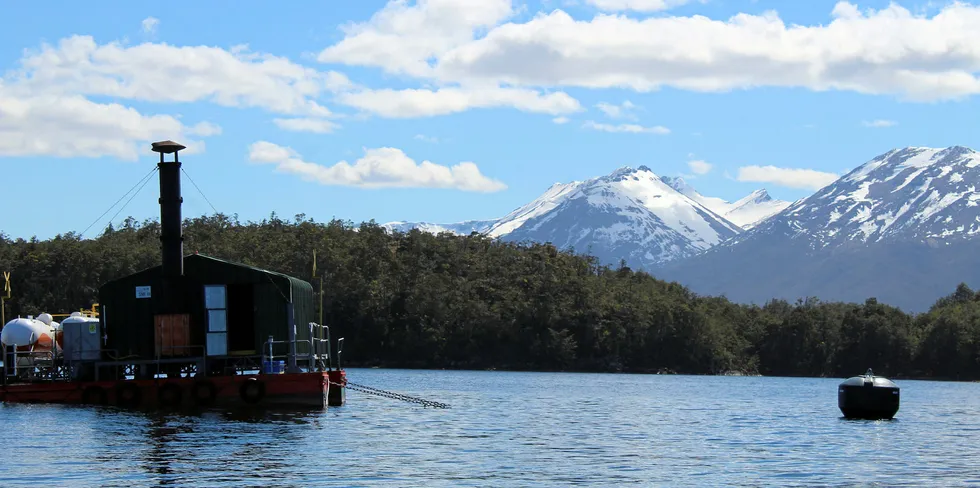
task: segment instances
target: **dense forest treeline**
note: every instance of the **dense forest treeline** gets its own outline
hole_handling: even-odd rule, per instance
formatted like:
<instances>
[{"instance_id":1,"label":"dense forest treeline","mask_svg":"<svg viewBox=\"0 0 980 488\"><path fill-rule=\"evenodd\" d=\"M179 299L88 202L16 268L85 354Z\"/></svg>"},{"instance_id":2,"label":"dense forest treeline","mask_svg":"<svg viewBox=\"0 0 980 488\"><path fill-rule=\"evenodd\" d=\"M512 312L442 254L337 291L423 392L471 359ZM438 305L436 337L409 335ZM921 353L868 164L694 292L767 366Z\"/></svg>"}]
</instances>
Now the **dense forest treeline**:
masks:
<instances>
[{"instance_id":1,"label":"dense forest treeline","mask_svg":"<svg viewBox=\"0 0 980 488\"><path fill-rule=\"evenodd\" d=\"M792 303L777 299L760 306L735 304L722 297L699 296L679 284L662 281L646 273L600 265L595 258L561 251L550 245L504 243L481 236L434 235L418 231L391 234L372 222L357 226L340 220L320 224L300 214L290 221L274 216L259 222L240 223L237 218L220 214L185 220L185 253L193 251L282 272L312 281L313 250L317 251L317 271L324 278L323 315L335 334L346 336L345 365L401 367L746 374L846 377L862 373L868 368L892 377L926 377L969 380L980 378L980 296L963 284L923 314L911 315L870 298L865 303L827 303L811 297ZM10 239L0 233L0 270L12 272L13 299L8 302L8 316L77 310L97 302L100 283L160 264L159 222L138 222L131 218L91 240L67 233L47 240Z\"/></svg>"}]
</instances>

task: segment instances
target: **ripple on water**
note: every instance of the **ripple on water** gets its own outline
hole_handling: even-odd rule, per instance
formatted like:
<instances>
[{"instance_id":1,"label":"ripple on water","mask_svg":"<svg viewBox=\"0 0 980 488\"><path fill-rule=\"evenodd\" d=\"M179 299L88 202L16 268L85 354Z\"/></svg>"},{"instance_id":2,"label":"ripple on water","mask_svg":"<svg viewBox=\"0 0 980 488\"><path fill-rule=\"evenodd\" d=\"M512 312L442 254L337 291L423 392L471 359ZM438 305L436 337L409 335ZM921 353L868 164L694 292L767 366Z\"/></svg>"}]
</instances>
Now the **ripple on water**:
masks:
<instances>
[{"instance_id":1,"label":"ripple on water","mask_svg":"<svg viewBox=\"0 0 980 488\"><path fill-rule=\"evenodd\" d=\"M611 485L736 486L960 485L978 481L980 397L977 384L902 381L902 408L894 421L850 421L842 419L836 405L836 379L829 379L366 370L349 370L349 376L364 384L451 403L450 410L430 409L349 391L347 406L320 411L285 411L249 415L230 412L208 412L196 415L157 415L69 406L0 405L0 424L6 429L4 462L0 464L0 486L313 486L526 486Z\"/></svg>"}]
</instances>

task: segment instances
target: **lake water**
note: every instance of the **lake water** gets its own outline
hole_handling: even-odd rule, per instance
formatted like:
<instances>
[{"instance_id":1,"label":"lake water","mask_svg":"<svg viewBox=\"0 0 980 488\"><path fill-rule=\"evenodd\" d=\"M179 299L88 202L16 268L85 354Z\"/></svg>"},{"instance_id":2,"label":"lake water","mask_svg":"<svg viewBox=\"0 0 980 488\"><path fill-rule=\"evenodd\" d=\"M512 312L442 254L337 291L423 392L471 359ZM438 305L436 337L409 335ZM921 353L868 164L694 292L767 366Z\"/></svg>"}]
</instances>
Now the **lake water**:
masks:
<instances>
[{"instance_id":1,"label":"lake water","mask_svg":"<svg viewBox=\"0 0 980 488\"><path fill-rule=\"evenodd\" d=\"M836 404L838 379L424 371L348 369L350 381L452 404L452 409L435 409L349 391L347 406L317 411L283 411L253 416L216 411L193 415L135 413L103 408L0 404L3 452L0 464L0 486L567 486L571 485L708 486L926 486L980 484L980 384L915 381L897 381L902 390L901 409L893 421L843 421Z\"/></svg>"}]
</instances>

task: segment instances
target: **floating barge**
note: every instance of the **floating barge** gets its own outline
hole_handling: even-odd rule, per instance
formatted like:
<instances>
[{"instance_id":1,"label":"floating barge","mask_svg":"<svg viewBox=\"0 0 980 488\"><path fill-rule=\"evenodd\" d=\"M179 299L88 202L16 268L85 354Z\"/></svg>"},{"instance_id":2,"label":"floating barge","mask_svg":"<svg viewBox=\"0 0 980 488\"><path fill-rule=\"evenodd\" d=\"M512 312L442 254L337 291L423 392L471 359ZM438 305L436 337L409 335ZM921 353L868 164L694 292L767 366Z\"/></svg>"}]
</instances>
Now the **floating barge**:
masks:
<instances>
[{"instance_id":1,"label":"floating barge","mask_svg":"<svg viewBox=\"0 0 980 488\"><path fill-rule=\"evenodd\" d=\"M183 255L179 151L185 147L170 140L152 144L152 149L159 154L162 264L104 284L99 289L99 302L89 311L74 312L58 324L50 314L17 318L5 324L0 337L4 351L0 371L0 401L50 403L113 405L128 408L166 408L228 406L342 406L345 402L346 373L340 366L343 338L336 340L336 362L333 358L329 328L314 321L315 294L311 283L290 276L199 254ZM164 161L164 154L174 154L172 163Z\"/></svg>"}]
</instances>

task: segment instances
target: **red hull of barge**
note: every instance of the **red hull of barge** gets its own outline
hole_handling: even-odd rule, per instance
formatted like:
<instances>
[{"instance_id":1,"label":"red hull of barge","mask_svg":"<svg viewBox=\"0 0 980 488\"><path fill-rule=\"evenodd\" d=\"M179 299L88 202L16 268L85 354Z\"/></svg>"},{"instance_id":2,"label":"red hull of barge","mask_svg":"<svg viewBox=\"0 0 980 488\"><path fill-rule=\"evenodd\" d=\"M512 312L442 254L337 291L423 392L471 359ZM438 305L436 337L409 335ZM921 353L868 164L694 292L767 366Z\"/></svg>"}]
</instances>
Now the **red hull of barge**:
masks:
<instances>
[{"instance_id":1,"label":"red hull of barge","mask_svg":"<svg viewBox=\"0 0 980 488\"><path fill-rule=\"evenodd\" d=\"M321 407L342 405L346 399L343 386L346 382L345 371L330 371L292 374L215 376L198 378L193 377L87 382L16 383L0 386L0 401L14 403L28 403L110 405L128 408L170 408L219 406L228 407L296 406Z\"/></svg>"}]
</instances>

